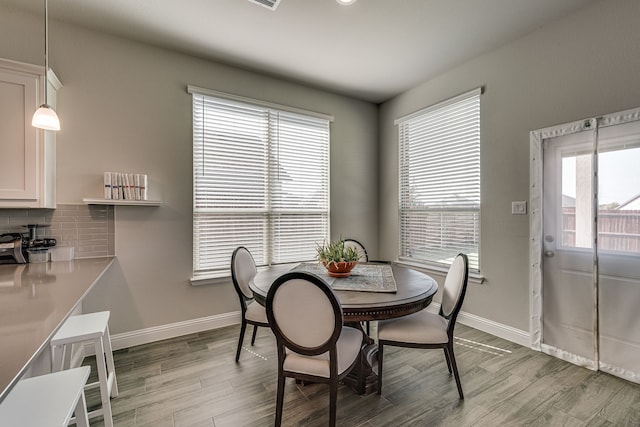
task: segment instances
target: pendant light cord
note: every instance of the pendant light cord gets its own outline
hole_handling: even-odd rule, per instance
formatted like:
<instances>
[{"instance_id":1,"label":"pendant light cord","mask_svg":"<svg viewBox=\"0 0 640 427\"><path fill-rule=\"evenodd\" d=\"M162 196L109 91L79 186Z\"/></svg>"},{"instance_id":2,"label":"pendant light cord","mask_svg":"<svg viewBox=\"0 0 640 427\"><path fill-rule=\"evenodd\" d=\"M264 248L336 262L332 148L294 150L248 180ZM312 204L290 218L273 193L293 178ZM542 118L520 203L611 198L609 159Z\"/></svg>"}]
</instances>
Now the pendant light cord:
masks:
<instances>
[{"instance_id":1,"label":"pendant light cord","mask_svg":"<svg viewBox=\"0 0 640 427\"><path fill-rule=\"evenodd\" d=\"M48 60L48 0L44 0L45 6L45 79L44 86L45 84L44 97L44 104L48 106L47 86L48 80L48 71L49 67Z\"/></svg>"},{"instance_id":2,"label":"pendant light cord","mask_svg":"<svg viewBox=\"0 0 640 427\"><path fill-rule=\"evenodd\" d=\"M45 31L44 52L45 59L44 68L44 81L39 83L38 93L42 90L44 91L43 103L35 112L32 119L32 126L40 129L58 131L60 130L60 124L59 119L54 109L50 107L48 103L49 75L49 37L48 33L49 29L48 18L48 0L44 0L44 33ZM41 100L40 96L38 96L38 100Z\"/></svg>"}]
</instances>

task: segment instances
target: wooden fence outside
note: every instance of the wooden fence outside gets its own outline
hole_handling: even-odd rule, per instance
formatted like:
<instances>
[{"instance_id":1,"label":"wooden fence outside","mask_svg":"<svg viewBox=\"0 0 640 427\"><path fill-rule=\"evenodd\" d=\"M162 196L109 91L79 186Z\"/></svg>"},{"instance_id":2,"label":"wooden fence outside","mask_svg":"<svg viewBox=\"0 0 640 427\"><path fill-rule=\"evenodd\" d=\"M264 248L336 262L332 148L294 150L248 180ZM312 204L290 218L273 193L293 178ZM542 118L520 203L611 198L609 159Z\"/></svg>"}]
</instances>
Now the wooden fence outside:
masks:
<instances>
[{"instance_id":1,"label":"wooden fence outside","mask_svg":"<svg viewBox=\"0 0 640 427\"><path fill-rule=\"evenodd\" d=\"M640 210L600 210L598 214L598 249L607 251L640 253ZM575 208L566 206L563 210L563 246L575 247L576 226L575 213Z\"/></svg>"}]
</instances>

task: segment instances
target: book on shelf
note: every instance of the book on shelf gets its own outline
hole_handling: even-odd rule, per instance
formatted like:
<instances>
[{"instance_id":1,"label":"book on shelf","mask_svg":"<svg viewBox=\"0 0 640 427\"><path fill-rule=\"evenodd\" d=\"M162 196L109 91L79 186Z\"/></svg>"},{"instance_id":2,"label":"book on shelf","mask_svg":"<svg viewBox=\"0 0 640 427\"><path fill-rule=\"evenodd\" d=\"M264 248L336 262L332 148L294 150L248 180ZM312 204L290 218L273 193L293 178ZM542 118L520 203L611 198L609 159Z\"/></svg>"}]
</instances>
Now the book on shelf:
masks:
<instances>
[{"instance_id":1,"label":"book on shelf","mask_svg":"<svg viewBox=\"0 0 640 427\"><path fill-rule=\"evenodd\" d=\"M148 188L148 179L146 174L140 174L140 189L141 199L139 200L147 200Z\"/></svg>"},{"instance_id":2,"label":"book on shelf","mask_svg":"<svg viewBox=\"0 0 640 427\"><path fill-rule=\"evenodd\" d=\"M146 174L114 172L104 172L104 198L108 200L110 199L117 200L147 200L147 195L148 179Z\"/></svg>"},{"instance_id":3,"label":"book on shelf","mask_svg":"<svg viewBox=\"0 0 640 427\"><path fill-rule=\"evenodd\" d=\"M113 194L112 193L112 187L111 180L112 176L111 172L104 172L104 198L107 199L112 199Z\"/></svg>"},{"instance_id":4,"label":"book on shelf","mask_svg":"<svg viewBox=\"0 0 640 427\"><path fill-rule=\"evenodd\" d=\"M131 200L133 200L132 194L132 184L130 180L130 174L126 173L123 174L125 180L126 198L126 199Z\"/></svg>"},{"instance_id":5,"label":"book on shelf","mask_svg":"<svg viewBox=\"0 0 640 427\"><path fill-rule=\"evenodd\" d=\"M116 173L111 173L112 179L112 198L116 200L120 199L119 194L120 194L119 187L119 183L118 174Z\"/></svg>"}]
</instances>

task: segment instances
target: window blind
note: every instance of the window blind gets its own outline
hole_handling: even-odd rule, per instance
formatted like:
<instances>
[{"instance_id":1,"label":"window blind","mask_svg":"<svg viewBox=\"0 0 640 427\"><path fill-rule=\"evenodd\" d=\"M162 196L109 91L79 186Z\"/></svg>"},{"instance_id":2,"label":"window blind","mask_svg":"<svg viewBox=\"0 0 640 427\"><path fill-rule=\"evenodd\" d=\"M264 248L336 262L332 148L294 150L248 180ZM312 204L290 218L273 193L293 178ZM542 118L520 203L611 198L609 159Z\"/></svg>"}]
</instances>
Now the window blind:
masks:
<instances>
[{"instance_id":1,"label":"window blind","mask_svg":"<svg viewBox=\"0 0 640 427\"><path fill-rule=\"evenodd\" d=\"M400 158L400 260L429 264L449 265L460 251L468 255L470 268L479 270L480 169L480 89L478 89L396 121L399 126Z\"/></svg>"},{"instance_id":2,"label":"window blind","mask_svg":"<svg viewBox=\"0 0 640 427\"><path fill-rule=\"evenodd\" d=\"M193 173L194 177L193 218L193 240L194 278L229 275L231 253L238 246L245 246L252 254L258 266L315 259L316 243L326 240L329 234L329 119L196 93L192 93L193 97Z\"/></svg>"}]
</instances>

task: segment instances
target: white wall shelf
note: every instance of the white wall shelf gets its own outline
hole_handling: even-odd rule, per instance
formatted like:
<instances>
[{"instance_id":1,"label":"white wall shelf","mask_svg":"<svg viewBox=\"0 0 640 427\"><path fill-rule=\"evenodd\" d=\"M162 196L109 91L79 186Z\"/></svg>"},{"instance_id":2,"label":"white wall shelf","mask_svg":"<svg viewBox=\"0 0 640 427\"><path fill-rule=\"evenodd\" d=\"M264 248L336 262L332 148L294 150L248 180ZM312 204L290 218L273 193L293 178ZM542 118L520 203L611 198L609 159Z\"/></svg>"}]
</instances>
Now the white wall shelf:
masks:
<instances>
[{"instance_id":1,"label":"white wall shelf","mask_svg":"<svg viewBox=\"0 0 640 427\"><path fill-rule=\"evenodd\" d=\"M83 198L83 203L90 205L103 205L126 206L158 206L162 205L162 201L156 200L137 200L107 199L87 198Z\"/></svg>"}]
</instances>

